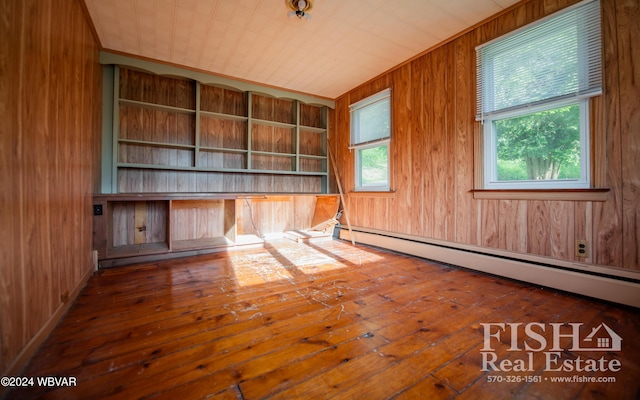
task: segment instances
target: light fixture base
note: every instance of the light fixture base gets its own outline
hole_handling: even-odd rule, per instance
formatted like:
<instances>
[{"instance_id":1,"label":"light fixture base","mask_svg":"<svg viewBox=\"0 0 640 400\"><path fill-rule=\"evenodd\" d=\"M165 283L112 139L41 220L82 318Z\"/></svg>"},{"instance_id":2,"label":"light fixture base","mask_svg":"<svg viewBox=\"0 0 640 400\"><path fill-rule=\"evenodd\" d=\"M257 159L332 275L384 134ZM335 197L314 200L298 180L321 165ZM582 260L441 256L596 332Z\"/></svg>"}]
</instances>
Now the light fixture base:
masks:
<instances>
[{"instance_id":1,"label":"light fixture base","mask_svg":"<svg viewBox=\"0 0 640 400\"><path fill-rule=\"evenodd\" d=\"M292 19L295 15L300 19L304 18L308 20L312 17L309 13L313 6L312 1L314 0L286 0L286 4L291 11L288 12L288 17Z\"/></svg>"}]
</instances>

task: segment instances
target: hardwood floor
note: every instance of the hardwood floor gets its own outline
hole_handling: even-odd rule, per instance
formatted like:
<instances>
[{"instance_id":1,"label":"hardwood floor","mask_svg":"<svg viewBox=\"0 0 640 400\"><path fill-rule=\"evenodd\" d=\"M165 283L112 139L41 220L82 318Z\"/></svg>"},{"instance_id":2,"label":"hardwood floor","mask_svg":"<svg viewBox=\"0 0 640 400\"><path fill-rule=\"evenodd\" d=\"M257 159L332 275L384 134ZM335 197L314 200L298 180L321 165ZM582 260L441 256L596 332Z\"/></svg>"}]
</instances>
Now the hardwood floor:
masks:
<instances>
[{"instance_id":1,"label":"hardwood floor","mask_svg":"<svg viewBox=\"0 0 640 400\"><path fill-rule=\"evenodd\" d=\"M579 297L359 245L355 248L341 240L299 244L285 240L268 243L265 248L224 253L98 271L90 280L73 306L21 375L34 378L50 376L75 378L77 386L49 388L37 385L8 392L8 399L53 398L96 399L100 398L257 399L322 399L505 398L548 399L581 398L632 399L640 396L640 342L640 311ZM616 359L622 364L618 372L546 372L544 351L533 352L532 372L483 371L484 323L521 323L515 344L509 329L488 345L495 350L497 368L504 358L515 365L529 361L524 341L533 349L552 350L551 325L555 323L585 323L579 332L582 339L603 322L624 339L620 352L562 350L558 354L560 360L554 367L562 366L562 361ZM592 377L615 376L616 383L551 382L551 377L569 377L576 375ZM532 329L542 335L525 337L525 324L532 322L542 324ZM561 333L569 336L570 326L561 326ZM570 348L564 336L561 347ZM527 377L542 382L526 382ZM489 333L496 335L497 325Z\"/></svg>"}]
</instances>

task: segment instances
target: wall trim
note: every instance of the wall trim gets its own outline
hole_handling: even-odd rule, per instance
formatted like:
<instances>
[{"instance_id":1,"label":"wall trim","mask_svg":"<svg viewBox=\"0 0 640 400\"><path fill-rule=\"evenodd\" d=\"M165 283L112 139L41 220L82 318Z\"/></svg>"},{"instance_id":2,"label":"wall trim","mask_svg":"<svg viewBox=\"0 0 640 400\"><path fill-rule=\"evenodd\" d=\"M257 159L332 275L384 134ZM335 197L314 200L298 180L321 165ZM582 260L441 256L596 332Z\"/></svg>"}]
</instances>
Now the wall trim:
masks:
<instances>
[{"instance_id":1,"label":"wall trim","mask_svg":"<svg viewBox=\"0 0 640 400\"><path fill-rule=\"evenodd\" d=\"M354 238L356 242L450 264L478 271L599 299L640 308L640 272L624 270L617 268L569 262L539 256L522 254L481 247L428 239L420 237L358 227L352 227ZM351 241L350 232L340 227L339 238Z\"/></svg>"}]
</instances>

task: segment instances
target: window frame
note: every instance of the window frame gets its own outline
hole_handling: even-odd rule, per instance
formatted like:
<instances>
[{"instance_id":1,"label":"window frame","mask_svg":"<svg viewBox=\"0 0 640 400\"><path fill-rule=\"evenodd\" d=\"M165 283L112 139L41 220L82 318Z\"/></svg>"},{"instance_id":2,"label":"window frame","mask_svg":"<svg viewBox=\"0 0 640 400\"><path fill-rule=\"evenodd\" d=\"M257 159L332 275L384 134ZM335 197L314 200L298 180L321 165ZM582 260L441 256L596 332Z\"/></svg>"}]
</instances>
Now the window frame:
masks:
<instances>
[{"instance_id":1,"label":"window frame","mask_svg":"<svg viewBox=\"0 0 640 400\"><path fill-rule=\"evenodd\" d=\"M584 0L532 23L489 41L476 47L477 55L477 109L476 120L482 123L479 155L481 162L475 166L482 169L477 175L476 188L489 191L502 190L527 191L546 190L581 190L593 188L591 150L594 145L590 125L590 99L602 94L601 64L603 63L601 38L598 36L598 42L589 42L590 48L599 49L598 58L587 56L581 57L577 67L579 76L583 76L586 70L585 65L595 65L598 69L597 80L593 79L592 75L588 75L589 88L581 86L578 92L572 92L556 97L549 97L523 104L517 104L501 109L485 109L485 103L494 108L492 90L495 90L493 78L487 71L493 71L492 59L500 54L487 46L498 45L499 50L502 40L508 43L515 35L527 35L537 31L544 22L555 23L554 18L564 18L565 14L577 8L597 4L598 21L591 16L594 11L586 11L580 15L590 15L590 21L596 21L599 29L602 25L602 21L599 0ZM534 114L539 112L574 104L580 105L580 178L576 180L526 180L498 181L497 176L497 146L494 122L509 118ZM584 52L586 43L584 37L578 36L578 47ZM487 62L480 55L480 50L486 48L491 61ZM577 36L584 28L585 20L579 19Z\"/></svg>"},{"instance_id":2,"label":"window frame","mask_svg":"<svg viewBox=\"0 0 640 400\"><path fill-rule=\"evenodd\" d=\"M484 151L483 186L487 190L500 189L587 189L591 187L590 170L591 170L590 149L589 98L552 101L538 106L520 110L495 114L485 118L483 125ZM498 162L497 151L497 140L493 122L505 119L529 115L561 107L568 105L578 105L580 110L580 175L579 179L534 180L500 181L497 176L497 166Z\"/></svg>"},{"instance_id":3,"label":"window frame","mask_svg":"<svg viewBox=\"0 0 640 400\"><path fill-rule=\"evenodd\" d=\"M349 149L355 153L354 158L354 192L389 192L391 189L391 141L393 128L392 115L392 93L391 88L387 88L368 97L350 105L350 144ZM385 100L389 101L389 112L388 116L389 126L389 131L388 136L366 141L361 141L359 127L353 114ZM386 175L386 184L374 186L370 185L363 185L362 180L362 161L360 155L361 151L382 146L387 146Z\"/></svg>"}]
</instances>

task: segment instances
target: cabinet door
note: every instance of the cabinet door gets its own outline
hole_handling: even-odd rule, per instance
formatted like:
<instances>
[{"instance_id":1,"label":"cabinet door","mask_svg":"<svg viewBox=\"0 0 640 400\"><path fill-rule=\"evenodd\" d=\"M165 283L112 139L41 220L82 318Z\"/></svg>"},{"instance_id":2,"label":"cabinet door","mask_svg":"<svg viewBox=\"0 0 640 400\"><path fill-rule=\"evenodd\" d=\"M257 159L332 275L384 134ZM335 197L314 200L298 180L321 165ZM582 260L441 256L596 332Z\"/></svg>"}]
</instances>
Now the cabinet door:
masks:
<instances>
[{"instance_id":1,"label":"cabinet door","mask_svg":"<svg viewBox=\"0 0 640 400\"><path fill-rule=\"evenodd\" d=\"M118 257L134 255L158 253L168 251L167 229L168 207L168 201L118 201L109 203L107 218L110 218L110 228L108 234L108 248L107 253L108 257Z\"/></svg>"}]
</instances>

